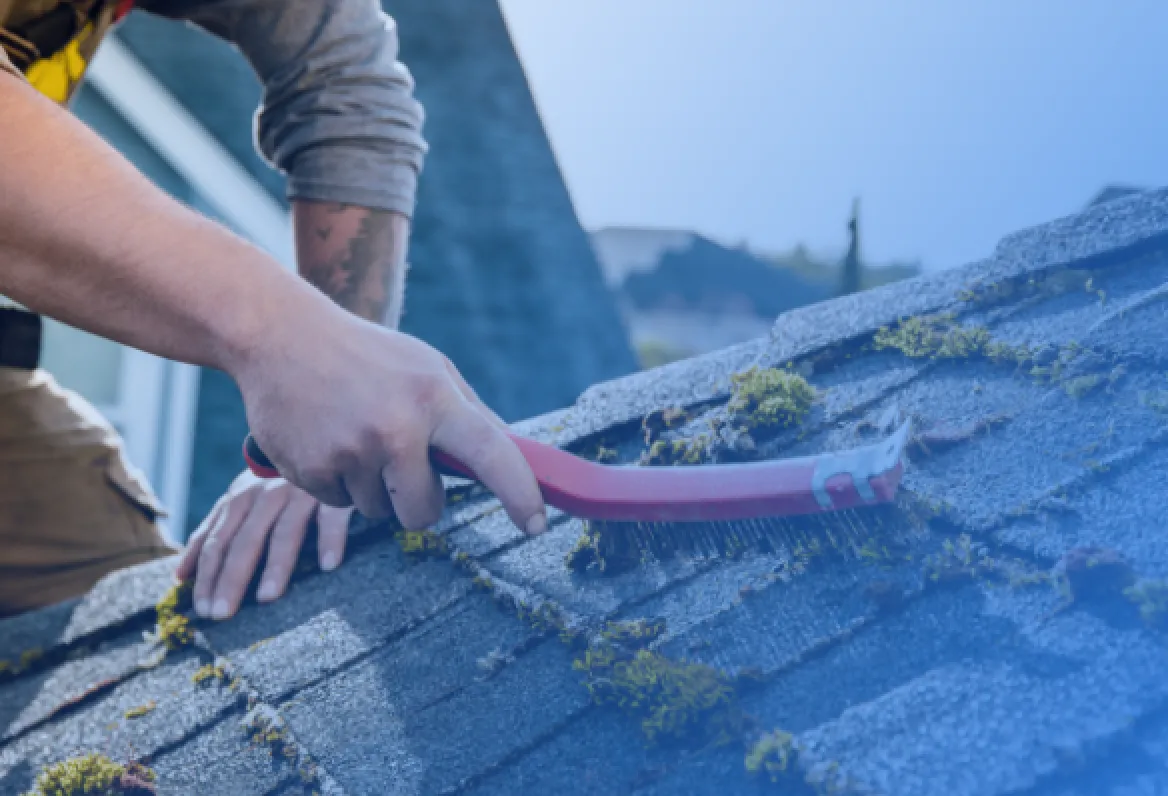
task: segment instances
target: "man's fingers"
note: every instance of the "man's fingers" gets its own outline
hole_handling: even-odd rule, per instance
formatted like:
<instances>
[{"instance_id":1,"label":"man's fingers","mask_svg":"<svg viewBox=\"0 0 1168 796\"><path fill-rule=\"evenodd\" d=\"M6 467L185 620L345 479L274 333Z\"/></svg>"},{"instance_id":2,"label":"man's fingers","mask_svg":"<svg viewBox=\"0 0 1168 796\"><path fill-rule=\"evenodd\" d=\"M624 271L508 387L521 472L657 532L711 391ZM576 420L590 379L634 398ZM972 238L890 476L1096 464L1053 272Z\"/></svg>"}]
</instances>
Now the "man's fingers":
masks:
<instances>
[{"instance_id":1,"label":"man's fingers","mask_svg":"<svg viewBox=\"0 0 1168 796\"><path fill-rule=\"evenodd\" d=\"M225 511L224 501L220 499L191 535L188 539L175 572L176 578L181 581L186 581L193 577L197 570L197 565L203 545L211 529L219 521L221 514Z\"/></svg>"},{"instance_id":2,"label":"man's fingers","mask_svg":"<svg viewBox=\"0 0 1168 796\"><path fill-rule=\"evenodd\" d=\"M309 523L318 504L311 496L289 485L287 489L291 494L291 498L276 520L267 543L268 556L256 596L258 602L271 602L284 594L298 558Z\"/></svg>"},{"instance_id":3,"label":"man's fingers","mask_svg":"<svg viewBox=\"0 0 1168 796\"><path fill-rule=\"evenodd\" d=\"M175 577L180 581L187 581L196 573L198 560L208 532L206 527L197 531L188 539L175 571Z\"/></svg>"},{"instance_id":4,"label":"man's fingers","mask_svg":"<svg viewBox=\"0 0 1168 796\"><path fill-rule=\"evenodd\" d=\"M287 497L275 491L263 491L255 502L239 530L234 535L228 548L214 589L211 615L213 619L222 620L234 615L242 600L248 584L257 567L264 543L277 518L287 504Z\"/></svg>"},{"instance_id":5,"label":"man's fingers","mask_svg":"<svg viewBox=\"0 0 1168 796\"><path fill-rule=\"evenodd\" d=\"M224 509L216 519L214 524L208 526L198 558L196 579L192 596L196 613L201 616L208 617L213 613L212 595L228 545L248 514L255 499L254 493L245 493L226 503Z\"/></svg>"},{"instance_id":6,"label":"man's fingers","mask_svg":"<svg viewBox=\"0 0 1168 796\"><path fill-rule=\"evenodd\" d=\"M486 487L497 496L515 524L530 535L538 535L547 529L546 509L536 480L522 453L506 433L469 404L465 403L443 419L435 430L432 439L433 445L460 460L474 472Z\"/></svg>"},{"instance_id":7,"label":"man's fingers","mask_svg":"<svg viewBox=\"0 0 1168 796\"><path fill-rule=\"evenodd\" d=\"M405 529L423 529L436 522L441 518L445 500L444 488L441 478L432 467L429 456L429 447L423 444L413 455L400 455L383 470L384 483L391 495L396 516Z\"/></svg>"},{"instance_id":8,"label":"man's fingers","mask_svg":"<svg viewBox=\"0 0 1168 796\"><path fill-rule=\"evenodd\" d=\"M350 521L354 510L321 505L317 513L318 543L318 560L321 570L327 572L334 570L343 560Z\"/></svg>"},{"instance_id":9,"label":"man's fingers","mask_svg":"<svg viewBox=\"0 0 1168 796\"><path fill-rule=\"evenodd\" d=\"M393 514L395 505L380 472L372 468L364 468L347 474L344 482L353 504L366 518L377 519L387 517Z\"/></svg>"}]
</instances>

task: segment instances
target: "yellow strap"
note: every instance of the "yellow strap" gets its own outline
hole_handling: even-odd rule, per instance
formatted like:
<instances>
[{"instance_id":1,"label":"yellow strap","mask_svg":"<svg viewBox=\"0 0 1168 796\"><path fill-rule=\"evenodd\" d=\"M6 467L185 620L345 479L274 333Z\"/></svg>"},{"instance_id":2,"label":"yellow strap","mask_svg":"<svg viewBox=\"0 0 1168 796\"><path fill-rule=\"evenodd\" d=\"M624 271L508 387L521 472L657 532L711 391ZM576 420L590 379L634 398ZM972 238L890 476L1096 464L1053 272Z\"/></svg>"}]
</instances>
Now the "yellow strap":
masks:
<instances>
[{"instance_id":1,"label":"yellow strap","mask_svg":"<svg viewBox=\"0 0 1168 796\"><path fill-rule=\"evenodd\" d=\"M80 46L92 32L93 24L88 22L85 27L59 52L47 58L36 61L26 70L26 77L33 86L48 98L58 103L67 102L73 88L84 75L88 65L80 50Z\"/></svg>"}]
</instances>

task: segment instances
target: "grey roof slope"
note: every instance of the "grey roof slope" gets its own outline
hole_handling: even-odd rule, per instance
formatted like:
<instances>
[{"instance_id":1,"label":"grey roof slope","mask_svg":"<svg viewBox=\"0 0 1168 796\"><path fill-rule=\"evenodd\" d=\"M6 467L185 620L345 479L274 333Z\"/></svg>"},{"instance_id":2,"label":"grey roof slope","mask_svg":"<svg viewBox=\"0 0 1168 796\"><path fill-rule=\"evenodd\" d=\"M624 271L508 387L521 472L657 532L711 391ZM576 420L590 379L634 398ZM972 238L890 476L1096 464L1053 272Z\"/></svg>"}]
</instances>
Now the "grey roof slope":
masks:
<instances>
[{"instance_id":1,"label":"grey roof slope","mask_svg":"<svg viewBox=\"0 0 1168 796\"><path fill-rule=\"evenodd\" d=\"M1120 552L1143 579L1168 577L1168 536L1162 530L1168 483L1161 396L1168 267L1168 189L1127 197L1010 237L985 261L791 312L779 319L770 338L591 388L572 407L522 423L521 432L582 450L598 438L634 448L638 420L660 407L718 405L730 395L729 375L748 366L798 363L822 397L784 449L793 452L850 445L895 405L915 414L920 433L903 486L909 502L940 509L889 555L825 556L799 568L795 550L646 563L618 575L575 574L563 560L582 532L578 521L560 517L546 536L524 541L489 498L460 491L437 528L451 555L416 560L381 526L356 525L349 559L338 574L301 573L284 599L269 607L247 606L233 622L197 624L196 644L154 661L142 636L168 583L167 561L112 575L83 600L0 623L2 657L37 648L23 672L0 683L0 794L19 794L43 765L86 750L149 761L162 793L636 794L640 796L740 793L1123 795L1168 793L1168 652L1162 632L1075 580L1078 600L1059 611L1061 595L1040 577L1070 551L1092 545ZM697 749L645 742L638 718L616 707L593 705L572 660L580 653L547 626L596 627L603 619L664 620L653 660L691 660L699 679L718 669L758 729L789 731L796 760L778 782L746 773L743 742ZM1039 363L1067 353L1064 381L1049 385L992 359L912 359L898 351L848 347L903 317L946 311L988 328L996 341L1031 346ZM193 672L214 659L228 682L192 683ZM155 707L137 719L125 713L146 703Z\"/></svg>"}]
</instances>

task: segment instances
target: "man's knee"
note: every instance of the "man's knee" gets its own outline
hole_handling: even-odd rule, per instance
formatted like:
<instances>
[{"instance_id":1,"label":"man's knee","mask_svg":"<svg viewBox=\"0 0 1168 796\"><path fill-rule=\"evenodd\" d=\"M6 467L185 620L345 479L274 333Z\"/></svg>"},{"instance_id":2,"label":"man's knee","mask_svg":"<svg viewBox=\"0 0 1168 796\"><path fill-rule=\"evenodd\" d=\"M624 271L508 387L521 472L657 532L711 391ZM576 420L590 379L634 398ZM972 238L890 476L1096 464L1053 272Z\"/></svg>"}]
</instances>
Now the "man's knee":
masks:
<instances>
[{"instance_id":1,"label":"man's knee","mask_svg":"<svg viewBox=\"0 0 1168 796\"><path fill-rule=\"evenodd\" d=\"M176 552L162 535L158 521L162 509L151 491L125 460L116 431L77 395L62 390L42 372L0 372L0 616L78 596L109 572Z\"/></svg>"}]
</instances>

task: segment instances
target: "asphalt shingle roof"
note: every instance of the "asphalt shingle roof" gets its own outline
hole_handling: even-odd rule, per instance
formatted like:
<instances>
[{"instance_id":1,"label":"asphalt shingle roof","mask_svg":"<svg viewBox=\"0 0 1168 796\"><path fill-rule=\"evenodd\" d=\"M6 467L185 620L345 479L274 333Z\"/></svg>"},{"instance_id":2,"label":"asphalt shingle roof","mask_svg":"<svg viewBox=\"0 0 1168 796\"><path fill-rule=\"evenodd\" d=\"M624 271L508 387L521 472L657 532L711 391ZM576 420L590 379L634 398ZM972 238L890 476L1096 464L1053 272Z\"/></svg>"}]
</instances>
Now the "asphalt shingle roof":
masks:
<instances>
[{"instance_id":1,"label":"asphalt shingle roof","mask_svg":"<svg viewBox=\"0 0 1168 796\"><path fill-rule=\"evenodd\" d=\"M1168 659L1161 603L1121 588L1168 578L1168 536L1160 529L1168 495L1162 347L1168 278L1168 189L1125 197L1009 237L983 262L787 313L768 339L595 386L570 407L520 424L519 431L583 453L600 438L632 456L646 414L673 405L717 413L731 393L730 375L749 367L794 364L821 393L799 428L758 449L785 455L844 447L872 438L892 408L914 416L916 433L903 486L904 523L926 516L894 545L882 536L855 555L811 555L792 547L725 558L676 557L606 574L572 571L564 560L583 532L579 521L558 515L545 537L523 540L489 497L453 486L447 517L436 529L449 550L423 559L408 554L387 527L356 525L349 559L336 574L302 571L283 600L220 624L197 622L195 643L161 657L144 635L169 584L167 561L111 576L84 599L0 623L0 655L23 669L0 682L0 794L21 793L44 765L91 750L152 765L160 793L636 794L642 796L725 793L1129 795L1168 793ZM905 317L944 314L1028 355L1024 365L1007 357L916 357L866 344ZM641 621L651 652L599 672L585 688L580 630L595 652L623 649L610 620ZM777 782L745 765L758 739L775 730L771 761ZM600 704L641 667L641 706ZM662 722L699 717L682 740L645 737L654 716ZM195 684L192 674L217 662L223 675ZM653 675L679 689L663 699L651 692ZM693 694L713 696L710 711L693 707Z\"/></svg>"}]
</instances>

